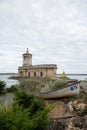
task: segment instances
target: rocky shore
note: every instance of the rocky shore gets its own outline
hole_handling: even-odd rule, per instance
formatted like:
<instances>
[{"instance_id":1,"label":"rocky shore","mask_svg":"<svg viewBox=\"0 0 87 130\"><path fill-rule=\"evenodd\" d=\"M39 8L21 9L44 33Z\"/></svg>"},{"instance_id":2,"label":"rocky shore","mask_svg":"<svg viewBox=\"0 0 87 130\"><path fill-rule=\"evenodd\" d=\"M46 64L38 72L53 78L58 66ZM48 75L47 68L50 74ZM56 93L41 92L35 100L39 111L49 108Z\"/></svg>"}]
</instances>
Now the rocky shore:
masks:
<instances>
[{"instance_id":1,"label":"rocky shore","mask_svg":"<svg viewBox=\"0 0 87 130\"><path fill-rule=\"evenodd\" d=\"M87 130L87 82L81 82L80 84L81 90L79 95L78 96L74 96L61 99L51 100L46 100L46 105L53 104L54 107L52 109L49 113L48 115L49 117L49 122L47 128L47 130ZM12 104L14 96L14 94L12 93L6 93L5 95L1 95L0 98L0 103L3 104L3 108L4 106L6 101L8 106Z\"/></svg>"},{"instance_id":2,"label":"rocky shore","mask_svg":"<svg viewBox=\"0 0 87 130\"><path fill-rule=\"evenodd\" d=\"M51 120L50 121L48 125L48 126L47 130L87 130L87 92L84 90L82 88L80 94L76 97L74 97L62 99L55 101L56 105L50 112L49 115Z\"/></svg>"}]
</instances>

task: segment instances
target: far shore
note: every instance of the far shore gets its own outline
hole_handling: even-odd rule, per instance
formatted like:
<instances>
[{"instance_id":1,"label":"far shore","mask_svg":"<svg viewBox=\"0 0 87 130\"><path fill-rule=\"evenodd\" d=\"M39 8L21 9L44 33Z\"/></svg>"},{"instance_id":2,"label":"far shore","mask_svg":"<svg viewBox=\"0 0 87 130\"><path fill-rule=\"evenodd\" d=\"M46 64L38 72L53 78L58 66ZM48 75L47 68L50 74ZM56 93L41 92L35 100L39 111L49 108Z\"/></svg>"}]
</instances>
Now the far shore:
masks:
<instances>
[{"instance_id":1,"label":"far shore","mask_svg":"<svg viewBox=\"0 0 87 130\"><path fill-rule=\"evenodd\" d=\"M18 73L0 73L0 75L18 75Z\"/></svg>"}]
</instances>

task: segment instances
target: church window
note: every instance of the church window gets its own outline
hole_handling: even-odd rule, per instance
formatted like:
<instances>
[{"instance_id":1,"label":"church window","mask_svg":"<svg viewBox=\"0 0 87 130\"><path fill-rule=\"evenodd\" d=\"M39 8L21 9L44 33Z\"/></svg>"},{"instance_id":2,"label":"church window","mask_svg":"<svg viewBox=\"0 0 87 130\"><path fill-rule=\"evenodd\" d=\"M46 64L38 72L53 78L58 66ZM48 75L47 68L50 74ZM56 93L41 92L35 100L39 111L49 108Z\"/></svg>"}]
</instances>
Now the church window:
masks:
<instances>
[{"instance_id":1,"label":"church window","mask_svg":"<svg viewBox=\"0 0 87 130\"><path fill-rule=\"evenodd\" d=\"M30 76L30 71L28 74L29 78Z\"/></svg>"},{"instance_id":2,"label":"church window","mask_svg":"<svg viewBox=\"0 0 87 130\"><path fill-rule=\"evenodd\" d=\"M34 72L34 77L36 77L36 72Z\"/></svg>"},{"instance_id":3,"label":"church window","mask_svg":"<svg viewBox=\"0 0 87 130\"><path fill-rule=\"evenodd\" d=\"M40 76L43 77L43 72L40 72Z\"/></svg>"}]
</instances>

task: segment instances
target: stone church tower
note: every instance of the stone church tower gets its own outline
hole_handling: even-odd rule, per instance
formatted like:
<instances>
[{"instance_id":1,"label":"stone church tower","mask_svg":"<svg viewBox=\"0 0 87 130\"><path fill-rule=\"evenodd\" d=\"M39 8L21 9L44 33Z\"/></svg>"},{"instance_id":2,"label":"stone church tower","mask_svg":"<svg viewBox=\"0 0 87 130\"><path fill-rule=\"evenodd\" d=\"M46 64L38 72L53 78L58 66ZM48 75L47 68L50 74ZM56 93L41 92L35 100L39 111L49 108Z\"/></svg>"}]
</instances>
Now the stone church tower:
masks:
<instances>
[{"instance_id":1,"label":"stone church tower","mask_svg":"<svg viewBox=\"0 0 87 130\"><path fill-rule=\"evenodd\" d=\"M32 64L32 54L29 53L28 48L27 49L26 53L23 54L23 66L31 66Z\"/></svg>"}]
</instances>

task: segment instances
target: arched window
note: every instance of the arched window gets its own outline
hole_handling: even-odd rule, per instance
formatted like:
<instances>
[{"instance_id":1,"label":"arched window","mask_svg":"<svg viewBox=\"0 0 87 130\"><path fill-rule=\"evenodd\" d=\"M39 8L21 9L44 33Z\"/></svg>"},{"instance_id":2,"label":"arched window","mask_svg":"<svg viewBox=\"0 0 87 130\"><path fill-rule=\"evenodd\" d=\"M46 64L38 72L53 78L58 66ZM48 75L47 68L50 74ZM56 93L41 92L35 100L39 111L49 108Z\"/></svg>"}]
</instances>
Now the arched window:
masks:
<instances>
[{"instance_id":1,"label":"arched window","mask_svg":"<svg viewBox=\"0 0 87 130\"><path fill-rule=\"evenodd\" d=\"M29 78L30 76L30 71L28 74Z\"/></svg>"},{"instance_id":2,"label":"arched window","mask_svg":"<svg viewBox=\"0 0 87 130\"><path fill-rule=\"evenodd\" d=\"M23 72L21 71L19 72L20 76L23 76Z\"/></svg>"},{"instance_id":3,"label":"arched window","mask_svg":"<svg viewBox=\"0 0 87 130\"><path fill-rule=\"evenodd\" d=\"M43 77L43 72L40 72L40 77Z\"/></svg>"},{"instance_id":4,"label":"arched window","mask_svg":"<svg viewBox=\"0 0 87 130\"><path fill-rule=\"evenodd\" d=\"M36 72L34 72L34 77L36 77Z\"/></svg>"}]
</instances>

